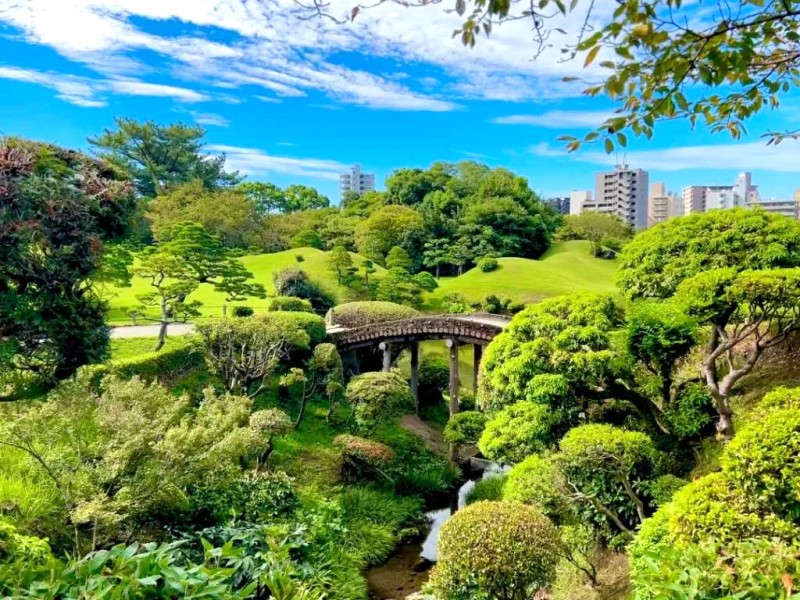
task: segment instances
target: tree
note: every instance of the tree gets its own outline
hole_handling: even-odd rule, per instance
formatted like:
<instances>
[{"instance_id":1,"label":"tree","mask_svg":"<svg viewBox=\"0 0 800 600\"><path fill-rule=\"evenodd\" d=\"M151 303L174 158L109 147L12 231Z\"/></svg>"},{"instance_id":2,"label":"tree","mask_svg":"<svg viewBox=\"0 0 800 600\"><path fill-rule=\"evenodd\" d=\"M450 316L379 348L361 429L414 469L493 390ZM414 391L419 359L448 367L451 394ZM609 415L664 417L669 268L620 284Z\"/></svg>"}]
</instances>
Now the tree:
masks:
<instances>
[{"instance_id":1,"label":"tree","mask_svg":"<svg viewBox=\"0 0 800 600\"><path fill-rule=\"evenodd\" d=\"M599 256L603 250L603 241L615 240L623 243L632 237L632 231L618 217L592 211L585 211L578 215L570 215L564 218L564 222L562 226L562 236L566 236L572 239L584 239L590 242L590 251L593 256Z\"/></svg>"},{"instance_id":2,"label":"tree","mask_svg":"<svg viewBox=\"0 0 800 600\"><path fill-rule=\"evenodd\" d=\"M309 349L310 337L300 326L291 327L280 327L269 320L255 317L246 319L227 318L207 320L197 324L196 328L211 371L219 376L229 392L254 396L261 392L281 360L287 356L292 349Z\"/></svg>"},{"instance_id":3,"label":"tree","mask_svg":"<svg viewBox=\"0 0 800 600\"><path fill-rule=\"evenodd\" d=\"M296 388L298 397L299 409L292 427L297 428L303 420L308 400L321 392L326 395L329 403L328 419L331 418L338 402L344 394L343 364L335 345L328 343L324 343L316 346L305 371L298 368L291 369L289 373L281 378L281 385L291 390Z\"/></svg>"},{"instance_id":4,"label":"tree","mask_svg":"<svg viewBox=\"0 0 800 600\"><path fill-rule=\"evenodd\" d=\"M566 482L570 499L574 502L587 505L603 520L607 519L622 532L630 533L649 516L649 507L637 487L640 482L654 479L658 472L658 453L651 439L644 433L625 430L605 424L591 424L577 427L569 431L560 442L560 452L557 459Z\"/></svg>"},{"instance_id":5,"label":"tree","mask_svg":"<svg viewBox=\"0 0 800 600\"><path fill-rule=\"evenodd\" d=\"M293 268L288 268L274 273L273 280L277 295L282 296L292 296L309 300L314 310L323 313L335 305L335 300L331 294L309 278L306 272L301 269Z\"/></svg>"},{"instance_id":6,"label":"tree","mask_svg":"<svg viewBox=\"0 0 800 600\"><path fill-rule=\"evenodd\" d=\"M439 559L431 575L431 583L438 596L445 600L460 600L468 598L487 598L509 600L526 600L534 596L536 591L546 587L553 581L561 547L558 531L552 523L535 508L527 505L485 501L471 504L455 513L441 528L439 540Z\"/></svg>"},{"instance_id":7,"label":"tree","mask_svg":"<svg viewBox=\"0 0 800 600\"><path fill-rule=\"evenodd\" d=\"M209 233L218 237L224 246L244 248L260 245L263 225L257 205L244 194L230 189L216 190L207 190L201 180L195 180L159 195L149 204L146 215L150 221L155 240L168 239L171 230L180 223L195 222L203 226Z\"/></svg>"},{"instance_id":8,"label":"tree","mask_svg":"<svg viewBox=\"0 0 800 600\"><path fill-rule=\"evenodd\" d=\"M422 293L423 289L414 277L404 269L396 267L390 269L385 272L377 287L376 298L379 301L405 305L410 307L419 308L422 303Z\"/></svg>"},{"instance_id":9,"label":"tree","mask_svg":"<svg viewBox=\"0 0 800 600\"><path fill-rule=\"evenodd\" d=\"M203 152L205 130L201 127L182 124L161 125L151 121L139 122L131 118L115 117L116 129L105 129L101 135L89 138L89 142L99 157L108 161L133 180L140 196L153 197L174 187L196 180L201 181L204 188L208 190L235 185L241 180L237 172L225 172L225 155L212 156Z\"/></svg>"},{"instance_id":10,"label":"tree","mask_svg":"<svg viewBox=\"0 0 800 600\"><path fill-rule=\"evenodd\" d=\"M386 269L400 269L410 273L412 269L412 262L407 252L402 247L394 246L389 252L386 258Z\"/></svg>"},{"instance_id":11,"label":"tree","mask_svg":"<svg viewBox=\"0 0 800 600\"><path fill-rule=\"evenodd\" d=\"M314 188L307 186L296 184L288 186L284 191L285 203L281 208L281 212L289 213L298 211L325 208L329 207L330 201L327 197L322 195Z\"/></svg>"},{"instance_id":12,"label":"tree","mask_svg":"<svg viewBox=\"0 0 800 600\"><path fill-rule=\"evenodd\" d=\"M261 213L265 215L274 212L281 212L285 204L285 196L283 190L272 183L252 181L243 181L235 186L235 190L247 196L258 208Z\"/></svg>"},{"instance_id":13,"label":"tree","mask_svg":"<svg viewBox=\"0 0 800 600\"><path fill-rule=\"evenodd\" d=\"M125 284L130 255L122 246L113 244L126 233L135 208L132 186L122 179L105 163L59 147L10 138L0 139L0 397L14 396L30 384L50 385L57 379L68 377L81 365L105 359L108 342L108 330L104 322L106 306L98 294L98 282Z\"/></svg>"},{"instance_id":14,"label":"tree","mask_svg":"<svg viewBox=\"0 0 800 600\"><path fill-rule=\"evenodd\" d=\"M291 248L296 248L309 247L317 249L322 249L323 245L323 242L320 236L315 230L305 229L299 232L291 239L290 244Z\"/></svg>"},{"instance_id":15,"label":"tree","mask_svg":"<svg viewBox=\"0 0 800 600\"><path fill-rule=\"evenodd\" d=\"M328 267L330 271L336 275L338 284L342 285L353 266L353 261L348 251L342 246L335 246L330 252L327 258Z\"/></svg>"},{"instance_id":16,"label":"tree","mask_svg":"<svg viewBox=\"0 0 800 600\"><path fill-rule=\"evenodd\" d=\"M440 273L441 265L446 264L449 256L449 249L450 243L447 239L437 238L425 243L425 250L423 256L423 264L427 267L431 267L435 269L435 275L438 280Z\"/></svg>"},{"instance_id":17,"label":"tree","mask_svg":"<svg viewBox=\"0 0 800 600\"><path fill-rule=\"evenodd\" d=\"M695 214L663 223L638 235L622 250L617 280L622 292L630 299L646 298L667 299L680 295L679 307L710 329L701 374L710 394L714 397L719 415L718 431L729 439L734 432L729 396L735 384L754 367L765 348L782 343L790 331L797 327L795 290L791 289L800 263L800 222L758 210L734 209ZM741 360L733 351L746 345L749 349ZM725 364L725 376L720 375L721 364Z\"/></svg>"},{"instance_id":18,"label":"tree","mask_svg":"<svg viewBox=\"0 0 800 600\"><path fill-rule=\"evenodd\" d=\"M144 306L158 306L160 326L156 352L165 344L169 322L184 320L199 314L200 301L186 302L187 297L202 283L210 283L216 290L226 294L226 302L234 302L250 296L264 298L266 294L262 285L249 282L253 275L222 246L217 238L210 235L198 224L188 223L177 226L173 229L169 240L147 248L140 254L138 263L132 271L135 275L148 281L152 291L137 297Z\"/></svg>"},{"instance_id":19,"label":"tree","mask_svg":"<svg viewBox=\"0 0 800 600\"><path fill-rule=\"evenodd\" d=\"M423 219L414 209L404 206L391 206L379 207L366 219L357 225L355 232L356 243L360 253L377 262L383 263L386 256L391 249L396 246L404 247L409 237L423 231Z\"/></svg>"},{"instance_id":20,"label":"tree","mask_svg":"<svg viewBox=\"0 0 800 600\"><path fill-rule=\"evenodd\" d=\"M475 248L472 259L494 252L501 256L513 256L537 258L550 246L550 230L541 215L531 215L525 207L511 198L497 197L488 197L468 204L463 214L461 233L462 237L472 237L472 244L475 244L475 237L479 237L486 244L482 249Z\"/></svg>"}]
</instances>

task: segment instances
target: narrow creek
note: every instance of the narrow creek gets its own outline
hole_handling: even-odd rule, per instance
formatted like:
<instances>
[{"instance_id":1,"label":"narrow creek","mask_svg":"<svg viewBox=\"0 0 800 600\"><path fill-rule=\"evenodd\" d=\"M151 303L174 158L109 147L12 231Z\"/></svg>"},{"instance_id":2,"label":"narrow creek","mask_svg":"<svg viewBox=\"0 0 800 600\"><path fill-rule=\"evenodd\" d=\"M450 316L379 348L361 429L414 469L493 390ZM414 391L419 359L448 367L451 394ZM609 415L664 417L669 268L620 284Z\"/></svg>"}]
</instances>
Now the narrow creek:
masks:
<instances>
[{"instance_id":1,"label":"narrow creek","mask_svg":"<svg viewBox=\"0 0 800 600\"><path fill-rule=\"evenodd\" d=\"M422 542L404 544L399 546L384 564L371 568L366 574L372 600L403 600L413 593L418 592L427 581L430 568L438 558L438 538L441 527L455 512L465 506L467 497L479 480L486 479L502 474L504 469L493 463L489 463L484 469L476 471L452 495L448 504L428 511L426 515L429 525L428 533Z\"/></svg>"}]
</instances>

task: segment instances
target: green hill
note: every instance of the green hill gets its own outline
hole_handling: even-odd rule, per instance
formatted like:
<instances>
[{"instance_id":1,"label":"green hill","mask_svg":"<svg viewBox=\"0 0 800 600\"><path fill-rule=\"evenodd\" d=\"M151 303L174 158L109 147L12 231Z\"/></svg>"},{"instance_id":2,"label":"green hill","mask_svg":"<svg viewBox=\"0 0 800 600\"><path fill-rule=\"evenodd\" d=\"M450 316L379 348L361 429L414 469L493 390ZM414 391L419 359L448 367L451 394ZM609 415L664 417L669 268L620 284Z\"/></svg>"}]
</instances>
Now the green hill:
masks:
<instances>
[{"instance_id":1,"label":"green hill","mask_svg":"<svg viewBox=\"0 0 800 600\"><path fill-rule=\"evenodd\" d=\"M273 273L288 267L297 267L303 269L313 280L317 281L333 292L339 301L347 301L351 292L338 284L332 273L328 271L326 260L327 252L312 248L300 248L271 254L248 255L241 259L244 264L254 275L255 281L263 284L270 295L274 295L275 291L272 280ZM130 311L138 307L136 296L150 291L146 281L134 278L131 287L110 289L108 321L113 324L130 324ZM203 303L201 311L204 316L221 316L224 300L224 294L217 292L208 284L202 284L187 300L197 300ZM252 298L240 303L252 307L256 310L265 310L269 305L269 299ZM360 266L364 259L356 254L352 254L354 266ZM157 310L153 308L147 311L148 317L157 314ZM302 263L296 260L297 255L304 257ZM382 267L375 266L379 271L383 271Z\"/></svg>"},{"instance_id":2,"label":"green hill","mask_svg":"<svg viewBox=\"0 0 800 600\"><path fill-rule=\"evenodd\" d=\"M615 262L590 256L588 241L571 241L556 244L539 260L516 258L498 258L499 268L492 272L485 273L476 267L457 277L441 279L439 288L427 296L426 305L427 310L438 310L445 295L458 292L471 302L481 301L489 294L527 303L578 290L611 293L615 293L613 278L616 267Z\"/></svg>"}]
</instances>

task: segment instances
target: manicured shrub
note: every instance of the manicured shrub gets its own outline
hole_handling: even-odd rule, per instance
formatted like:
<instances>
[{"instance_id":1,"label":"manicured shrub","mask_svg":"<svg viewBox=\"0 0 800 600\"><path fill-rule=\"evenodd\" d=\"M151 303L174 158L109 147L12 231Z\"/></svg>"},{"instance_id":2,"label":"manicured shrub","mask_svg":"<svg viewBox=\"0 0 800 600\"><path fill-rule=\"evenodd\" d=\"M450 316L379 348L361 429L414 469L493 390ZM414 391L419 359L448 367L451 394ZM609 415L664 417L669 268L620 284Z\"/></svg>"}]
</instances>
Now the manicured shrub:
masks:
<instances>
[{"instance_id":1,"label":"manicured shrub","mask_svg":"<svg viewBox=\"0 0 800 600\"><path fill-rule=\"evenodd\" d=\"M545 515L555 521L561 521L567 513L568 507L565 495L565 485L558 466L552 459L537 455L532 455L512 468L507 474L502 500L509 502L515 502L533 505Z\"/></svg>"},{"instance_id":2,"label":"manicured shrub","mask_svg":"<svg viewBox=\"0 0 800 600\"><path fill-rule=\"evenodd\" d=\"M654 503L658 507L662 507L669 503L673 498L676 492L686 486L688 482L685 480L670 474L659 476L649 487L649 491Z\"/></svg>"},{"instance_id":3,"label":"manicured shrub","mask_svg":"<svg viewBox=\"0 0 800 600\"><path fill-rule=\"evenodd\" d=\"M271 311L302 312L312 312L313 310L311 303L309 300L302 298L287 296L279 296L271 299L269 309Z\"/></svg>"},{"instance_id":4,"label":"manicured shrub","mask_svg":"<svg viewBox=\"0 0 800 600\"><path fill-rule=\"evenodd\" d=\"M297 263L301 263L305 261L305 257L301 254L296 254L295 257L295 259Z\"/></svg>"},{"instance_id":5,"label":"manicured shrub","mask_svg":"<svg viewBox=\"0 0 800 600\"><path fill-rule=\"evenodd\" d=\"M506 474L494 475L482 479L476 482L475 486L470 490L465 499L467 505L482 501L498 501L502 500L506 481Z\"/></svg>"},{"instance_id":6,"label":"manicured shrub","mask_svg":"<svg viewBox=\"0 0 800 600\"><path fill-rule=\"evenodd\" d=\"M759 411L763 412L775 409L791 409L800 410L800 388L790 388L781 386L766 394L758 406Z\"/></svg>"},{"instance_id":7,"label":"manicured shrub","mask_svg":"<svg viewBox=\"0 0 800 600\"><path fill-rule=\"evenodd\" d=\"M479 441L478 446L483 455L489 459L504 464L516 464L528 457L543 450L554 441L552 435L552 419L550 410L546 406L532 402L520 402L503 409L487 422Z\"/></svg>"},{"instance_id":8,"label":"manicured shrub","mask_svg":"<svg viewBox=\"0 0 800 600\"><path fill-rule=\"evenodd\" d=\"M507 312L511 315L515 315L525 309L526 304L522 302L511 302L507 307Z\"/></svg>"},{"instance_id":9,"label":"manicured shrub","mask_svg":"<svg viewBox=\"0 0 800 600\"><path fill-rule=\"evenodd\" d=\"M283 331L287 332L299 329L305 332L309 336L309 345L314 346L322 342L325 338L327 334L324 319L317 315L305 312L285 311L272 311L256 315L255 319L264 323L272 325Z\"/></svg>"},{"instance_id":10,"label":"manicured shrub","mask_svg":"<svg viewBox=\"0 0 800 600\"><path fill-rule=\"evenodd\" d=\"M349 302L336 306L328 314L327 319L329 323L348 328L355 328L377 323L399 320L416 316L420 314L416 309L391 302L373 301Z\"/></svg>"},{"instance_id":11,"label":"manicured shrub","mask_svg":"<svg viewBox=\"0 0 800 600\"><path fill-rule=\"evenodd\" d=\"M800 411L794 408L772 410L759 420L750 424L737 433L722 453L721 462L723 470L747 499L750 506L757 510L766 510L800 524ZM769 402L777 404L777 396L772 396Z\"/></svg>"},{"instance_id":12,"label":"manicured shrub","mask_svg":"<svg viewBox=\"0 0 800 600\"><path fill-rule=\"evenodd\" d=\"M800 545L760 538L726 545L712 539L679 548L664 544L655 547L633 563L631 574L635 600L652 600L682 597L710 599L745 598L782 599L794 598L800 589L800 562L797 558L800 554Z\"/></svg>"},{"instance_id":13,"label":"manicured shrub","mask_svg":"<svg viewBox=\"0 0 800 600\"><path fill-rule=\"evenodd\" d=\"M478 265L479 269L483 272L489 272L493 271L497 269L499 265L497 259L492 256L485 256L478 261Z\"/></svg>"},{"instance_id":14,"label":"manicured shrub","mask_svg":"<svg viewBox=\"0 0 800 600\"><path fill-rule=\"evenodd\" d=\"M323 313L336 304L333 295L321 286L310 279L306 272L298 268L288 268L277 272L273 276L273 282L278 296L289 296L303 298L310 301L314 310Z\"/></svg>"},{"instance_id":15,"label":"manicured shrub","mask_svg":"<svg viewBox=\"0 0 800 600\"><path fill-rule=\"evenodd\" d=\"M704 386L695 383L691 383L681 387L674 402L665 407L664 415L671 433L681 439L687 439L699 436L713 421L714 407L713 400Z\"/></svg>"},{"instance_id":16,"label":"manicured shrub","mask_svg":"<svg viewBox=\"0 0 800 600\"><path fill-rule=\"evenodd\" d=\"M254 310L252 307L244 306L234 306L232 310L233 317L248 317L254 315Z\"/></svg>"},{"instance_id":17,"label":"manicured shrub","mask_svg":"<svg viewBox=\"0 0 800 600\"><path fill-rule=\"evenodd\" d=\"M395 459L396 455L392 448L382 443L356 436L343 434L336 437L333 442L341 451L342 475L345 480L350 481L361 479L387 478L386 470L391 462Z\"/></svg>"},{"instance_id":18,"label":"manicured shrub","mask_svg":"<svg viewBox=\"0 0 800 600\"><path fill-rule=\"evenodd\" d=\"M103 364L88 365L81 368L80 373L89 378L96 388L106 375L116 375L123 379L128 379L137 376L147 381L153 381L157 379L162 381L174 379L191 371L201 368L204 363L203 352L191 345L178 348L143 354L129 359Z\"/></svg>"},{"instance_id":19,"label":"manicured shrub","mask_svg":"<svg viewBox=\"0 0 800 600\"><path fill-rule=\"evenodd\" d=\"M559 534L554 525L534 507L500 502L477 502L459 511L441 527L439 541L439 560L431 575L431 586L442 600L463 600L469 598L501 598L509 600L527 600L538 590L547 587L553 580L560 550Z\"/></svg>"},{"instance_id":20,"label":"manicured shrub","mask_svg":"<svg viewBox=\"0 0 800 600\"><path fill-rule=\"evenodd\" d=\"M444 313L453 314L459 314L472 312L472 307L463 295L458 293L447 293L442 299L442 309Z\"/></svg>"},{"instance_id":21,"label":"manicured shrub","mask_svg":"<svg viewBox=\"0 0 800 600\"><path fill-rule=\"evenodd\" d=\"M414 400L407 382L399 374L392 372L369 372L355 377L348 383L345 394L346 401L352 408L351 429L369 434L375 431L382 420L399 416L409 410L413 410Z\"/></svg>"},{"instance_id":22,"label":"manicured shrub","mask_svg":"<svg viewBox=\"0 0 800 600\"><path fill-rule=\"evenodd\" d=\"M449 443L456 444L475 444L480 437L487 423L487 417L482 413L475 411L464 411L456 414L450 418L443 432L444 439Z\"/></svg>"},{"instance_id":23,"label":"manicured shrub","mask_svg":"<svg viewBox=\"0 0 800 600\"><path fill-rule=\"evenodd\" d=\"M425 357L420 360L419 369L419 388L420 404L425 405L433 405L442 401L442 393L449 388L449 361L441 357Z\"/></svg>"}]
</instances>

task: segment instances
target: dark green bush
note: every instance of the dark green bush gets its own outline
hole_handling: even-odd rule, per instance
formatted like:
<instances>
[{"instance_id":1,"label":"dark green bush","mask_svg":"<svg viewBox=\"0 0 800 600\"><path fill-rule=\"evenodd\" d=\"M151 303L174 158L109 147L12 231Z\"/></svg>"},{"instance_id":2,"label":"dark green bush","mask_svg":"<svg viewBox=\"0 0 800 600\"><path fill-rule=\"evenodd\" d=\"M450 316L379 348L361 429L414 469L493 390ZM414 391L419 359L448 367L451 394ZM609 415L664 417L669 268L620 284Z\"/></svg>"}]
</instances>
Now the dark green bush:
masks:
<instances>
[{"instance_id":1,"label":"dark green bush","mask_svg":"<svg viewBox=\"0 0 800 600\"><path fill-rule=\"evenodd\" d=\"M681 387L674 403L668 404L664 415L672 434L681 439L687 439L699 436L713 422L714 408L713 400L703 385L691 383Z\"/></svg>"},{"instance_id":2,"label":"dark green bush","mask_svg":"<svg viewBox=\"0 0 800 600\"><path fill-rule=\"evenodd\" d=\"M311 303L309 300L302 298L286 296L278 296L271 299L269 309L271 311L302 312L312 312L313 310Z\"/></svg>"},{"instance_id":3,"label":"dark green bush","mask_svg":"<svg viewBox=\"0 0 800 600\"><path fill-rule=\"evenodd\" d=\"M244 306L234 306L232 311L233 317L248 317L254 315L254 310L252 307Z\"/></svg>"},{"instance_id":4,"label":"dark green bush","mask_svg":"<svg viewBox=\"0 0 800 600\"><path fill-rule=\"evenodd\" d=\"M441 527L439 541L439 559L431 575L430 582L437 595L444 600L462 600L474 598L502 598L508 600L527 600L538 590L546 587L553 581L561 549L559 532L550 521L532 506L499 502L476 502L459 511Z\"/></svg>"},{"instance_id":5,"label":"dark green bush","mask_svg":"<svg viewBox=\"0 0 800 600\"><path fill-rule=\"evenodd\" d=\"M449 388L449 360L439 357L426 357L420 360L419 369L419 390L420 404L425 405L431 405L436 404L442 401L442 393Z\"/></svg>"},{"instance_id":6,"label":"dark green bush","mask_svg":"<svg viewBox=\"0 0 800 600\"><path fill-rule=\"evenodd\" d=\"M327 319L329 323L348 328L355 328L377 323L399 320L416 316L420 314L416 309L406 306L390 302L376 301L361 301L347 303L336 306L328 313Z\"/></svg>"},{"instance_id":7,"label":"dark green bush","mask_svg":"<svg viewBox=\"0 0 800 600\"><path fill-rule=\"evenodd\" d=\"M204 519L209 519L215 523L224 523L233 518L250 522L262 522L290 515L298 507L298 499L294 490L292 478L282 471L252 471L245 473L238 479L219 488L199 489L194 492L191 497L195 519L202 523Z\"/></svg>"},{"instance_id":8,"label":"dark green bush","mask_svg":"<svg viewBox=\"0 0 800 600\"><path fill-rule=\"evenodd\" d=\"M485 256L479 260L477 264L479 268L483 272L489 272L493 271L497 269L499 265L497 259L492 256Z\"/></svg>"},{"instance_id":9,"label":"dark green bush","mask_svg":"<svg viewBox=\"0 0 800 600\"><path fill-rule=\"evenodd\" d=\"M178 348L143 354L130 359L104 364L89 365L82 368L81 373L88 374L94 387L99 387L100 381L107 375L117 375L123 379L129 379L136 376L148 381L170 379L178 377L203 366L205 361L202 352L191 346L186 346Z\"/></svg>"},{"instance_id":10,"label":"dark green bush","mask_svg":"<svg viewBox=\"0 0 800 600\"><path fill-rule=\"evenodd\" d=\"M487 423L487 417L482 413L475 411L464 411L456 414L452 416L445 427L443 434L445 441L454 444L475 444L480 437Z\"/></svg>"},{"instance_id":11,"label":"dark green bush","mask_svg":"<svg viewBox=\"0 0 800 600\"><path fill-rule=\"evenodd\" d=\"M686 486L688 482L685 480L670 474L666 474L653 481L650 486L649 491L655 505L661 507L671 502L676 492Z\"/></svg>"},{"instance_id":12,"label":"dark green bush","mask_svg":"<svg viewBox=\"0 0 800 600\"><path fill-rule=\"evenodd\" d=\"M558 467L551 459L537 455L532 455L512 468L506 476L506 481L503 492L503 500L533 505L539 509L543 514L557 521L562 519L568 511L568 505L565 494L565 484Z\"/></svg>"},{"instance_id":13,"label":"dark green bush","mask_svg":"<svg viewBox=\"0 0 800 600\"><path fill-rule=\"evenodd\" d=\"M302 298L310 301L314 310L322 314L336 304L333 295L318 284L310 279L306 272L298 268L292 267L277 272L272 276L277 296L290 296Z\"/></svg>"},{"instance_id":14,"label":"dark green bush","mask_svg":"<svg viewBox=\"0 0 800 600\"><path fill-rule=\"evenodd\" d=\"M290 241L290 248L296 248L309 247L317 249L322 249L324 244L323 240L317 232L309 229L305 229L298 232Z\"/></svg>"}]
</instances>

